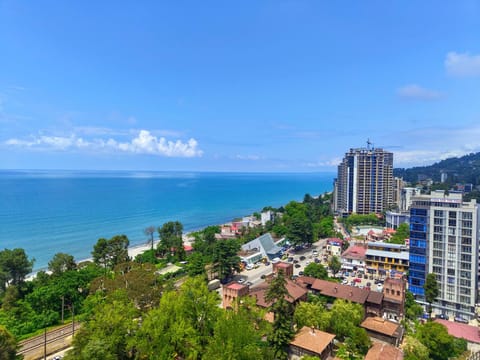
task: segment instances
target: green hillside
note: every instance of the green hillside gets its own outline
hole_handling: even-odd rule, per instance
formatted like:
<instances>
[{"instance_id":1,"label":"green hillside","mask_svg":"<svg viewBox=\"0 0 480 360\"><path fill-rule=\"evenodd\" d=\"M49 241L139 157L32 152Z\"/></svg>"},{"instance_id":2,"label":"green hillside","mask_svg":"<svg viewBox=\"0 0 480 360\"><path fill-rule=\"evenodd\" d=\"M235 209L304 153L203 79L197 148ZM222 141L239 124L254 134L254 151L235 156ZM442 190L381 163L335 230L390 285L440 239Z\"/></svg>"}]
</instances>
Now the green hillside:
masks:
<instances>
[{"instance_id":1,"label":"green hillside","mask_svg":"<svg viewBox=\"0 0 480 360\"><path fill-rule=\"evenodd\" d=\"M480 152L476 153L473 153L460 157L446 159L428 166L415 167L406 169L404 168L400 168L394 169L394 176L401 177L406 181L414 184L425 178L430 178L436 182L440 182L441 178L441 173L446 173L448 177L446 182L449 184L464 183L471 183L475 186L480 184Z\"/></svg>"}]
</instances>

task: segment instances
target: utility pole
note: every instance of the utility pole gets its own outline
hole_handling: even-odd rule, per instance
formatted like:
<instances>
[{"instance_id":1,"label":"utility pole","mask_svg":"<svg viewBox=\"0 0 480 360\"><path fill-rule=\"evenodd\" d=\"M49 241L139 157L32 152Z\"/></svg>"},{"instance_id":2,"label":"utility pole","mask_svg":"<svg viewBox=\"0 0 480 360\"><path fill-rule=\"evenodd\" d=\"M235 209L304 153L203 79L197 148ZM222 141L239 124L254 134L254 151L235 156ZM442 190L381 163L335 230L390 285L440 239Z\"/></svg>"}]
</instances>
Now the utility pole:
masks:
<instances>
[{"instance_id":1,"label":"utility pole","mask_svg":"<svg viewBox=\"0 0 480 360\"><path fill-rule=\"evenodd\" d=\"M75 329L74 318L74 304L72 301L72 339L74 334Z\"/></svg>"},{"instance_id":2,"label":"utility pole","mask_svg":"<svg viewBox=\"0 0 480 360\"><path fill-rule=\"evenodd\" d=\"M44 330L44 360L48 359L47 358L47 328L45 325Z\"/></svg>"},{"instance_id":3,"label":"utility pole","mask_svg":"<svg viewBox=\"0 0 480 360\"><path fill-rule=\"evenodd\" d=\"M61 318L62 326L64 322L64 295L61 296L62 302Z\"/></svg>"}]
</instances>

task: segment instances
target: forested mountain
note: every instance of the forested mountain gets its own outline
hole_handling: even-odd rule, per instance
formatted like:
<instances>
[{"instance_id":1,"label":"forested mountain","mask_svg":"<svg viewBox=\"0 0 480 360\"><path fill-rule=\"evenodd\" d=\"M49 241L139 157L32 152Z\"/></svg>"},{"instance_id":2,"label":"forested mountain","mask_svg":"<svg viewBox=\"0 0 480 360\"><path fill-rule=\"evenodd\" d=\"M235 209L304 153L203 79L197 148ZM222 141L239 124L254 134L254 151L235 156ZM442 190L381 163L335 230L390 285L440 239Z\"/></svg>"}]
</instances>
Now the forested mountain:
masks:
<instances>
[{"instance_id":1,"label":"forested mountain","mask_svg":"<svg viewBox=\"0 0 480 360\"><path fill-rule=\"evenodd\" d=\"M473 153L460 157L446 159L429 166L425 166L409 168L408 169L400 168L394 169L394 176L403 178L404 180L414 184L425 178L429 178L436 182L440 182L441 178L441 173L447 173L447 183L451 184L460 183L471 183L475 186L480 184L480 152L477 153Z\"/></svg>"}]
</instances>

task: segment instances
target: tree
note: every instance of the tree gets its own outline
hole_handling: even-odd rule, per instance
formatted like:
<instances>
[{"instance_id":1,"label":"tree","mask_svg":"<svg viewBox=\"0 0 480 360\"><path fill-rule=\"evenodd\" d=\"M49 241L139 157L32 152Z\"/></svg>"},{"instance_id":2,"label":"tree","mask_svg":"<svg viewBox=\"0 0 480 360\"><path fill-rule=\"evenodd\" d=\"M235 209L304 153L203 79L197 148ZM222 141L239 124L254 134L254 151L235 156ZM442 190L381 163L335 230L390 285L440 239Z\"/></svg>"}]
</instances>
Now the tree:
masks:
<instances>
[{"instance_id":1,"label":"tree","mask_svg":"<svg viewBox=\"0 0 480 360\"><path fill-rule=\"evenodd\" d=\"M151 244L151 250L153 253L154 247L154 239L153 235L155 231L155 227L153 226L149 226L144 229L144 234L148 236L150 240Z\"/></svg>"},{"instance_id":2,"label":"tree","mask_svg":"<svg viewBox=\"0 0 480 360\"><path fill-rule=\"evenodd\" d=\"M335 278L336 275L340 270L342 266L341 262L338 257L334 255L330 260L329 262L329 266Z\"/></svg>"},{"instance_id":3,"label":"tree","mask_svg":"<svg viewBox=\"0 0 480 360\"><path fill-rule=\"evenodd\" d=\"M429 351L430 359L437 360L446 360L450 358L453 358L461 354L467 350L467 342L463 339L455 339L453 336L449 335L445 326L439 323L430 321L417 327L416 337Z\"/></svg>"},{"instance_id":4,"label":"tree","mask_svg":"<svg viewBox=\"0 0 480 360\"><path fill-rule=\"evenodd\" d=\"M98 304L93 311L93 316L83 324L76 334L73 340L73 348L64 359L72 359L114 360L116 359L123 360L134 359L132 352L127 348L128 341L135 333L138 327L137 323L134 319L138 318L138 311L126 295L125 292L117 291Z\"/></svg>"},{"instance_id":5,"label":"tree","mask_svg":"<svg viewBox=\"0 0 480 360\"><path fill-rule=\"evenodd\" d=\"M414 320L421 316L423 312L423 309L421 305L415 302L414 294L409 291L406 292L405 305L405 312L407 319Z\"/></svg>"},{"instance_id":6,"label":"tree","mask_svg":"<svg viewBox=\"0 0 480 360\"><path fill-rule=\"evenodd\" d=\"M203 354L214 333L214 328L221 311L218 306L219 300L217 293L209 291L203 278L197 277L188 279L179 290L166 291L161 298L159 307L152 310L145 316L141 327L130 344L130 350L135 350L139 359L165 359L180 358L197 359Z\"/></svg>"},{"instance_id":7,"label":"tree","mask_svg":"<svg viewBox=\"0 0 480 360\"><path fill-rule=\"evenodd\" d=\"M310 276L319 279L328 279L328 273L325 267L321 264L312 262L304 268L304 275L306 276Z\"/></svg>"},{"instance_id":8,"label":"tree","mask_svg":"<svg viewBox=\"0 0 480 360\"><path fill-rule=\"evenodd\" d=\"M312 222L307 213L307 205L293 201L285 206L285 215L284 224L287 228L287 232L286 235L290 243L294 245L313 242L313 227Z\"/></svg>"},{"instance_id":9,"label":"tree","mask_svg":"<svg viewBox=\"0 0 480 360\"><path fill-rule=\"evenodd\" d=\"M290 296L286 287L286 280L283 271L280 270L271 281L268 289L265 295L265 301L272 304L268 307L274 314L274 320L271 333L268 337L268 341L273 350L275 359L286 359L288 346L294 334L293 329L293 305L285 299Z\"/></svg>"},{"instance_id":10,"label":"tree","mask_svg":"<svg viewBox=\"0 0 480 360\"><path fill-rule=\"evenodd\" d=\"M407 223L401 223L396 230L395 234L390 238L389 243L400 244L405 244L405 239L409 238L410 235L409 226Z\"/></svg>"},{"instance_id":11,"label":"tree","mask_svg":"<svg viewBox=\"0 0 480 360\"><path fill-rule=\"evenodd\" d=\"M431 319L432 307L432 303L435 301L439 294L439 287L436 278L435 274L431 273L430 272L427 276L424 286L425 296L426 301L429 304L428 311Z\"/></svg>"},{"instance_id":12,"label":"tree","mask_svg":"<svg viewBox=\"0 0 480 360\"><path fill-rule=\"evenodd\" d=\"M326 312L325 308L321 303L301 302L295 308L294 316L294 320L297 326L297 329L301 329L305 326L314 327L318 329L326 329L329 324L329 318Z\"/></svg>"},{"instance_id":13,"label":"tree","mask_svg":"<svg viewBox=\"0 0 480 360\"><path fill-rule=\"evenodd\" d=\"M117 235L108 240L103 238L102 238L97 241L92 252L93 259L96 264L101 266L105 268L113 269L114 266L123 262L126 262L130 260L128 253L129 240L126 235Z\"/></svg>"},{"instance_id":14,"label":"tree","mask_svg":"<svg viewBox=\"0 0 480 360\"><path fill-rule=\"evenodd\" d=\"M180 222L176 221L171 221L164 224L160 227L158 229L160 240L159 245L158 243L157 248L162 256L164 256L167 254L172 254L178 257L180 261L185 259L185 251L183 247L183 241L182 237L183 231L183 226Z\"/></svg>"},{"instance_id":15,"label":"tree","mask_svg":"<svg viewBox=\"0 0 480 360\"><path fill-rule=\"evenodd\" d=\"M29 260L24 250L24 249L19 248L12 249L14 250L6 249L0 252L0 281L1 279L0 289L4 291L8 283L13 285L17 285L24 281L26 275L32 271L34 260Z\"/></svg>"},{"instance_id":16,"label":"tree","mask_svg":"<svg viewBox=\"0 0 480 360\"><path fill-rule=\"evenodd\" d=\"M240 271L240 259L237 254L240 249L240 246L236 240L233 239L229 240L224 240L216 242L213 251L213 259L214 268L221 278L227 278L232 275L236 271Z\"/></svg>"},{"instance_id":17,"label":"tree","mask_svg":"<svg viewBox=\"0 0 480 360\"><path fill-rule=\"evenodd\" d=\"M48 264L48 268L52 273L54 275L58 275L66 271L72 270L76 269L77 266L73 256L65 253L56 253L52 259Z\"/></svg>"},{"instance_id":18,"label":"tree","mask_svg":"<svg viewBox=\"0 0 480 360\"><path fill-rule=\"evenodd\" d=\"M428 348L424 345L417 339L413 336L407 335L404 340L403 346L404 356L404 360L430 360Z\"/></svg>"},{"instance_id":19,"label":"tree","mask_svg":"<svg viewBox=\"0 0 480 360\"><path fill-rule=\"evenodd\" d=\"M17 348L18 350L17 342L15 338L4 326L0 325L0 360L13 360L18 359L17 354Z\"/></svg>"}]
</instances>

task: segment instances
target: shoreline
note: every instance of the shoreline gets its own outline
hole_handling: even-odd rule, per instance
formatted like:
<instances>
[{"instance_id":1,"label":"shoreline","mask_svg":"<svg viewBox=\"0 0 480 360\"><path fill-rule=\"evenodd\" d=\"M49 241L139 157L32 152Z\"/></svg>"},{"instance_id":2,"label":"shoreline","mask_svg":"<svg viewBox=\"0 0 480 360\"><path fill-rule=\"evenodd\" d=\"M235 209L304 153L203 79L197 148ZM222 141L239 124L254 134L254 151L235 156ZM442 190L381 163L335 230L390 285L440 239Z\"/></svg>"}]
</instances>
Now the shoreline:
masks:
<instances>
[{"instance_id":1,"label":"shoreline","mask_svg":"<svg viewBox=\"0 0 480 360\"><path fill-rule=\"evenodd\" d=\"M142 253L151 249L151 242L141 244L137 244L128 247L128 254L132 261L138 255ZM196 230L192 230L182 234L182 239L184 244L192 245L193 236L191 236L192 233L203 230L205 228L201 228ZM37 273L41 271L46 271L44 272L50 273L47 266L46 268L41 268L31 272L25 277L25 281L30 281L35 279ZM75 261L77 265L84 262L94 261L92 257L88 257L90 258L86 258L79 260ZM160 240L154 240L154 248L157 246ZM216 226L214 225L206 225L209 226Z\"/></svg>"}]
</instances>

